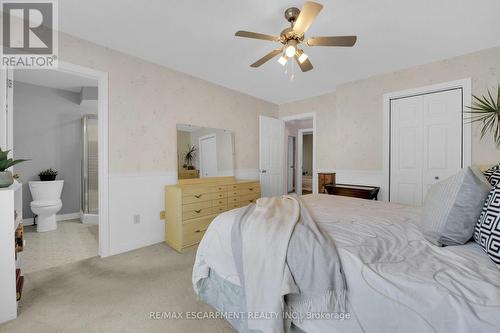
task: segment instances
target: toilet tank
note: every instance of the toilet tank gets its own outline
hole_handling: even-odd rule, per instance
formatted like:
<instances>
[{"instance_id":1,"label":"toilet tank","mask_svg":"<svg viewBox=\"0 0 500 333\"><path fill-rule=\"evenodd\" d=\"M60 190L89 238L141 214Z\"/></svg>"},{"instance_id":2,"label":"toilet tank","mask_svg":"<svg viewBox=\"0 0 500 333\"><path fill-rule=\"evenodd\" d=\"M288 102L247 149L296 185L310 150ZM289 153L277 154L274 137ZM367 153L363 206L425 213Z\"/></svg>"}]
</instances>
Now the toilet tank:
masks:
<instances>
[{"instance_id":1,"label":"toilet tank","mask_svg":"<svg viewBox=\"0 0 500 333\"><path fill-rule=\"evenodd\" d=\"M62 180L56 180L54 181L30 181L29 186L33 201L56 201L60 199L63 187L64 181Z\"/></svg>"}]
</instances>

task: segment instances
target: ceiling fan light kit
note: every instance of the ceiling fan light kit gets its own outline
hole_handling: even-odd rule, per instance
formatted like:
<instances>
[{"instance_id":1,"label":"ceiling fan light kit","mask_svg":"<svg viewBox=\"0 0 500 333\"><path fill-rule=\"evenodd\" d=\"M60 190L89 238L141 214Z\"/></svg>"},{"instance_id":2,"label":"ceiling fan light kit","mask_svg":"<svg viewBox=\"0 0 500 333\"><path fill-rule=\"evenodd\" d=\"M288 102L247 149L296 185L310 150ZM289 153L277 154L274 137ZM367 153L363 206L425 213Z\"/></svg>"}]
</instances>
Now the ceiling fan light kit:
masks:
<instances>
[{"instance_id":1,"label":"ceiling fan light kit","mask_svg":"<svg viewBox=\"0 0 500 333\"><path fill-rule=\"evenodd\" d=\"M284 15L285 19L290 23L291 27L284 29L279 36L270 35L246 31L236 31L235 36L240 37L258 39L282 43L283 46L270 52L249 66L255 68L259 67L276 56L281 55L278 61L284 67L290 58L294 58L302 71L305 72L312 70L313 67L306 53L297 47L304 42L304 35L316 18L323 6L316 2L306 1L301 11L295 7L291 7L285 10ZM306 40L305 44L310 47L318 46L343 47L353 47L357 40L357 36L329 36L327 37L311 37Z\"/></svg>"}]
</instances>

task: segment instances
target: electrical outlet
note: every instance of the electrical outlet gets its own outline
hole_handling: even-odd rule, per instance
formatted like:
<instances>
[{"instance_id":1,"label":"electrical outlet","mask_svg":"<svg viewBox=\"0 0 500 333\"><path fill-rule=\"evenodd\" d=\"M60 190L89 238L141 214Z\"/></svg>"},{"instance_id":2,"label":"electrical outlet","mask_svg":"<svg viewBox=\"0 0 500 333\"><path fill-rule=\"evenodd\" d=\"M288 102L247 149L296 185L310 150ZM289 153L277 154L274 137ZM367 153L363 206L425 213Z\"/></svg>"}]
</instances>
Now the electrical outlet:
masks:
<instances>
[{"instance_id":1,"label":"electrical outlet","mask_svg":"<svg viewBox=\"0 0 500 333\"><path fill-rule=\"evenodd\" d=\"M166 213L164 210L160 212L160 218L161 220L165 220L166 218Z\"/></svg>"},{"instance_id":2,"label":"electrical outlet","mask_svg":"<svg viewBox=\"0 0 500 333\"><path fill-rule=\"evenodd\" d=\"M139 224L140 222L140 216L141 215L137 214L135 215L134 215L133 219L133 223L135 224Z\"/></svg>"}]
</instances>

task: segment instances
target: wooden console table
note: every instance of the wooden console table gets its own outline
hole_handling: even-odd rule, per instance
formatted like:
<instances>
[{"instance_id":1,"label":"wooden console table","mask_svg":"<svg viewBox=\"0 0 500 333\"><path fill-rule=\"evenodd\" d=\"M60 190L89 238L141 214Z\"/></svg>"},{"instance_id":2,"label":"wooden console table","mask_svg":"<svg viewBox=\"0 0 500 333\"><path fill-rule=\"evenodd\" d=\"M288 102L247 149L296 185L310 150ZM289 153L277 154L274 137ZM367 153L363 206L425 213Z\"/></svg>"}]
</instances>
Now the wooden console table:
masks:
<instances>
[{"instance_id":1,"label":"wooden console table","mask_svg":"<svg viewBox=\"0 0 500 333\"><path fill-rule=\"evenodd\" d=\"M380 189L379 187L371 186L360 185L342 184L326 184L325 187L328 193L328 194L345 196L373 200L377 200L378 193Z\"/></svg>"}]
</instances>

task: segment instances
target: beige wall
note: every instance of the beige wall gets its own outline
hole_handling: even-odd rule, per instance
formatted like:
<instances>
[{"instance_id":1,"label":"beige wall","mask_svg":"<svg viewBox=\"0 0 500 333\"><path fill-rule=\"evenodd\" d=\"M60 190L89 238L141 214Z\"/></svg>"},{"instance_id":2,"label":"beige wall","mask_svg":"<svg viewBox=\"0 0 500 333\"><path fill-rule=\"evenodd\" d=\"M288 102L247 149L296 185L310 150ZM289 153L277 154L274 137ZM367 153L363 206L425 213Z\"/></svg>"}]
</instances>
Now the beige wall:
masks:
<instances>
[{"instance_id":1,"label":"beige wall","mask_svg":"<svg viewBox=\"0 0 500 333\"><path fill-rule=\"evenodd\" d=\"M303 113L316 112L317 116L316 123L317 128L316 132L317 138L317 168L322 169L333 168L335 165L336 148L335 139L336 115L336 97L334 93L324 95L291 103L285 104L279 106L279 115L280 117Z\"/></svg>"},{"instance_id":2,"label":"beige wall","mask_svg":"<svg viewBox=\"0 0 500 333\"><path fill-rule=\"evenodd\" d=\"M471 77L473 94L485 94L487 88L495 88L500 81L500 47L450 59L365 79L341 85L337 88L336 92L280 106L280 116L317 111L318 141L318 169L369 170L383 170L383 120L383 95L387 93ZM500 150L496 148L491 136L480 140L480 132L476 124L473 129L472 150L472 160L474 164L482 165L500 162Z\"/></svg>"},{"instance_id":3,"label":"beige wall","mask_svg":"<svg viewBox=\"0 0 500 333\"><path fill-rule=\"evenodd\" d=\"M176 124L181 123L216 128L223 127L235 133L235 169L258 169L258 114L277 116L278 109L276 105L255 98L169 69L65 34L60 34L60 60L103 71L109 72L109 168L111 173L144 172L175 172L177 167Z\"/></svg>"}]
</instances>

